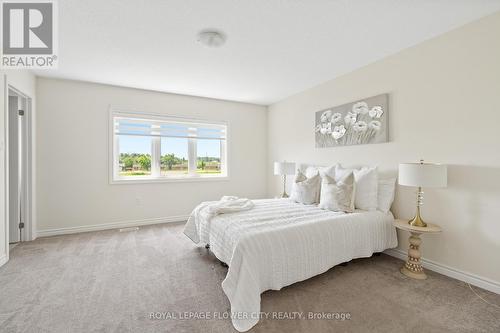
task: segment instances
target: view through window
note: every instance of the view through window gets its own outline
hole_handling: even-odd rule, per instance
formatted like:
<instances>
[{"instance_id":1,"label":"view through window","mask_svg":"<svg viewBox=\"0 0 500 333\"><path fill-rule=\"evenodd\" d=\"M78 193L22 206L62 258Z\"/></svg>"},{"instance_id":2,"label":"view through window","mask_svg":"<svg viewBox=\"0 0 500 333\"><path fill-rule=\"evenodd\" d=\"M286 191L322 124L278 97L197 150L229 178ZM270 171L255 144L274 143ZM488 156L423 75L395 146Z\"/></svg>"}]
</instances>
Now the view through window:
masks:
<instances>
[{"instance_id":1,"label":"view through window","mask_svg":"<svg viewBox=\"0 0 500 333\"><path fill-rule=\"evenodd\" d=\"M147 179L178 179L200 177L221 177L227 175L226 156L226 139L227 125L220 123L207 123L185 119L125 113L114 111L112 116L113 130L113 179L117 181L122 180Z\"/></svg>"},{"instance_id":2,"label":"view through window","mask_svg":"<svg viewBox=\"0 0 500 333\"><path fill-rule=\"evenodd\" d=\"M184 138L171 138L161 137L161 175L188 175L188 160L189 156L188 151L188 139Z\"/></svg>"}]
</instances>

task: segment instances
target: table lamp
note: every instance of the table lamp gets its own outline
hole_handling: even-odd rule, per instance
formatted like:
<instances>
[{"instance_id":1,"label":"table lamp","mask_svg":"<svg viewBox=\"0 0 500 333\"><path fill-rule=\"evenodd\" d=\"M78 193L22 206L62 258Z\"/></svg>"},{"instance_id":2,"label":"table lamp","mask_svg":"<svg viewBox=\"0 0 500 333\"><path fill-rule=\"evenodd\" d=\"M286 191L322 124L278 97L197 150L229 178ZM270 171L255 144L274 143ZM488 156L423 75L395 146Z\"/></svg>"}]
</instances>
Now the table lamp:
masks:
<instances>
[{"instance_id":1,"label":"table lamp","mask_svg":"<svg viewBox=\"0 0 500 333\"><path fill-rule=\"evenodd\" d=\"M274 175L282 175L283 177L283 192L281 196L283 198L288 198L288 194L286 192L286 176L289 175L294 175L295 173L295 163L287 162L274 162Z\"/></svg>"},{"instance_id":2,"label":"table lamp","mask_svg":"<svg viewBox=\"0 0 500 333\"><path fill-rule=\"evenodd\" d=\"M440 188L447 186L447 165L426 163L422 160L418 163L403 163L399 164L399 175L398 177L400 185L418 187L417 198L417 205L416 216L408 222L410 225L420 227L426 227L427 225L422 219L420 215L420 208L423 204L423 194L422 187L429 187Z\"/></svg>"}]
</instances>

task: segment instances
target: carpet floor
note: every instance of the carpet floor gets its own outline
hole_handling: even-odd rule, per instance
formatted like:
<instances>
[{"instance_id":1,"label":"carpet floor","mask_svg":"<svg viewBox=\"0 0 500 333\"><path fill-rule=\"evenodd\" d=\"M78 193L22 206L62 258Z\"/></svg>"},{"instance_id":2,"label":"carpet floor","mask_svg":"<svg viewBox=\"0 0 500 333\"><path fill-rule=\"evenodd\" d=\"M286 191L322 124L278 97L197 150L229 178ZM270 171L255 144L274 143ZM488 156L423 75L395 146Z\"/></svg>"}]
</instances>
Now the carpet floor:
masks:
<instances>
[{"instance_id":1,"label":"carpet floor","mask_svg":"<svg viewBox=\"0 0 500 333\"><path fill-rule=\"evenodd\" d=\"M113 230L43 238L20 244L12 250L10 261L0 269L0 332L235 332L229 319L223 319L231 307L220 286L228 269L221 266L215 257L202 246L197 246L182 234L183 224L166 224L142 227L138 231L120 232ZM398 273L403 261L384 255L351 261L347 266L337 266L320 275L277 291L263 293L261 310L267 315L249 332L500 332L500 295L472 287L485 301L481 300L465 283L428 271L429 278L424 281L412 280ZM294 312L302 312L304 316L315 315L316 319L290 319ZM344 320L333 318L316 318L330 313L344 315ZM199 318L206 312L209 319ZM187 320L193 314L197 319Z\"/></svg>"}]
</instances>

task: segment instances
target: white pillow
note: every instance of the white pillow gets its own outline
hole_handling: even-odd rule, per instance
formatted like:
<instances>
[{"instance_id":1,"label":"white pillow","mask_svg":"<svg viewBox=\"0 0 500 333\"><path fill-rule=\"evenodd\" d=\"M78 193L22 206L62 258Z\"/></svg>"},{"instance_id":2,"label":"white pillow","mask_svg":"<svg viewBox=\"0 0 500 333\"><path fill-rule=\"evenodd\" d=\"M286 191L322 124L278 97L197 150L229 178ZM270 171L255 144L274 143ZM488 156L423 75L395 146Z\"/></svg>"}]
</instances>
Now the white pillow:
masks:
<instances>
[{"instance_id":1,"label":"white pillow","mask_svg":"<svg viewBox=\"0 0 500 333\"><path fill-rule=\"evenodd\" d=\"M348 172L343 178L338 181L326 174L322 175L321 192L319 208L326 209L334 211L353 212L354 210L355 186L354 177L353 172Z\"/></svg>"},{"instance_id":2,"label":"white pillow","mask_svg":"<svg viewBox=\"0 0 500 333\"><path fill-rule=\"evenodd\" d=\"M329 175L332 178L336 177L335 176L335 169L336 165L331 165L333 166L324 167L312 166L308 166L305 171L305 175L308 179L314 176L319 173L321 177L325 174Z\"/></svg>"},{"instance_id":3,"label":"white pillow","mask_svg":"<svg viewBox=\"0 0 500 333\"><path fill-rule=\"evenodd\" d=\"M353 171L354 175L356 191L355 192L355 207L362 210L371 211L377 210L378 204L378 178L377 167L364 167L360 169L345 169L338 165L336 167L335 176L336 182L340 179L348 172Z\"/></svg>"},{"instance_id":4,"label":"white pillow","mask_svg":"<svg viewBox=\"0 0 500 333\"><path fill-rule=\"evenodd\" d=\"M333 166L326 167L322 167L318 169L320 176L323 177L324 175L328 175L330 178L334 178L335 180L335 175L336 165L331 165Z\"/></svg>"},{"instance_id":5,"label":"white pillow","mask_svg":"<svg viewBox=\"0 0 500 333\"><path fill-rule=\"evenodd\" d=\"M308 178L298 169L294 181L292 188L291 199L297 202L305 204L313 204L318 202L320 187L320 183L321 179L318 173L312 177Z\"/></svg>"},{"instance_id":6,"label":"white pillow","mask_svg":"<svg viewBox=\"0 0 500 333\"><path fill-rule=\"evenodd\" d=\"M384 213L388 213L394 200L395 194L395 188L396 178L392 178L388 179L380 179L378 182L378 209Z\"/></svg>"},{"instance_id":7,"label":"white pillow","mask_svg":"<svg viewBox=\"0 0 500 333\"><path fill-rule=\"evenodd\" d=\"M311 178L318 174L319 172L320 167L310 166L308 166L305 171L305 177L310 178Z\"/></svg>"}]
</instances>

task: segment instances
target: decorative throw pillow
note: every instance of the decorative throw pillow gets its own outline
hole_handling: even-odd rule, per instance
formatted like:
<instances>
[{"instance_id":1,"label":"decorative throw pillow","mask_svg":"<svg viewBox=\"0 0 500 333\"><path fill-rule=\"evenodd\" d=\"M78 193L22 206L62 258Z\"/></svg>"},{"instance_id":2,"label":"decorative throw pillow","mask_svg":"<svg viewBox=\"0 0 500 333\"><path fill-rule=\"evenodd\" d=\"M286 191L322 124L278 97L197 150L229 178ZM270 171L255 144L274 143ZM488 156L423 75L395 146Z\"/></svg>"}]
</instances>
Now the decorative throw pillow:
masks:
<instances>
[{"instance_id":1,"label":"decorative throw pillow","mask_svg":"<svg viewBox=\"0 0 500 333\"><path fill-rule=\"evenodd\" d=\"M380 179L378 183L378 209L384 213L388 213L394 200L395 194L395 188L396 178L392 178L388 179Z\"/></svg>"},{"instance_id":2,"label":"decorative throw pillow","mask_svg":"<svg viewBox=\"0 0 500 333\"><path fill-rule=\"evenodd\" d=\"M335 165L326 167L316 166L308 166L305 171L305 175L307 178L311 178L319 173L320 177L321 177L325 174L326 174L333 178L335 177ZM321 190L318 191L318 196L316 200L316 204L320 202L320 194Z\"/></svg>"},{"instance_id":3,"label":"decorative throw pillow","mask_svg":"<svg viewBox=\"0 0 500 333\"><path fill-rule=\"evenodd\" d=\"M297 202L305 204L312 204L317 203L318 197L319 197L320 183L321 180L319 174L316 174L315 176L308 178L298 169L294 181L292 188L291 199Z\"/></svg>"},{"instance_id":4,"label":"decorative throw pillow","mask_svg":"<svg viewBox=\"0 0 500 333\"><path fill-rule=\"evenodd\" d=\"M334 211L353 212L354 210L355 185L353 172L347 173L338 181L326 174L322 175L321 192L319 207L323 209L326 209Z\"/></svg>"},{"instance_id":5,"label":"decorative throw pillow","mask_svg":"<svg viewBox=\"0 0 500 333\"><path fill-rule=\"evenodd\" d=\"M364 167L360 169L345 169L338 165L336 166L335 177L336 181L342 178L346 172L353 171L356 186L355 201L355 208L363 210L372 211L377 210L378 204L378 178L377 167Z\"/></svg>"}]
</instances>

